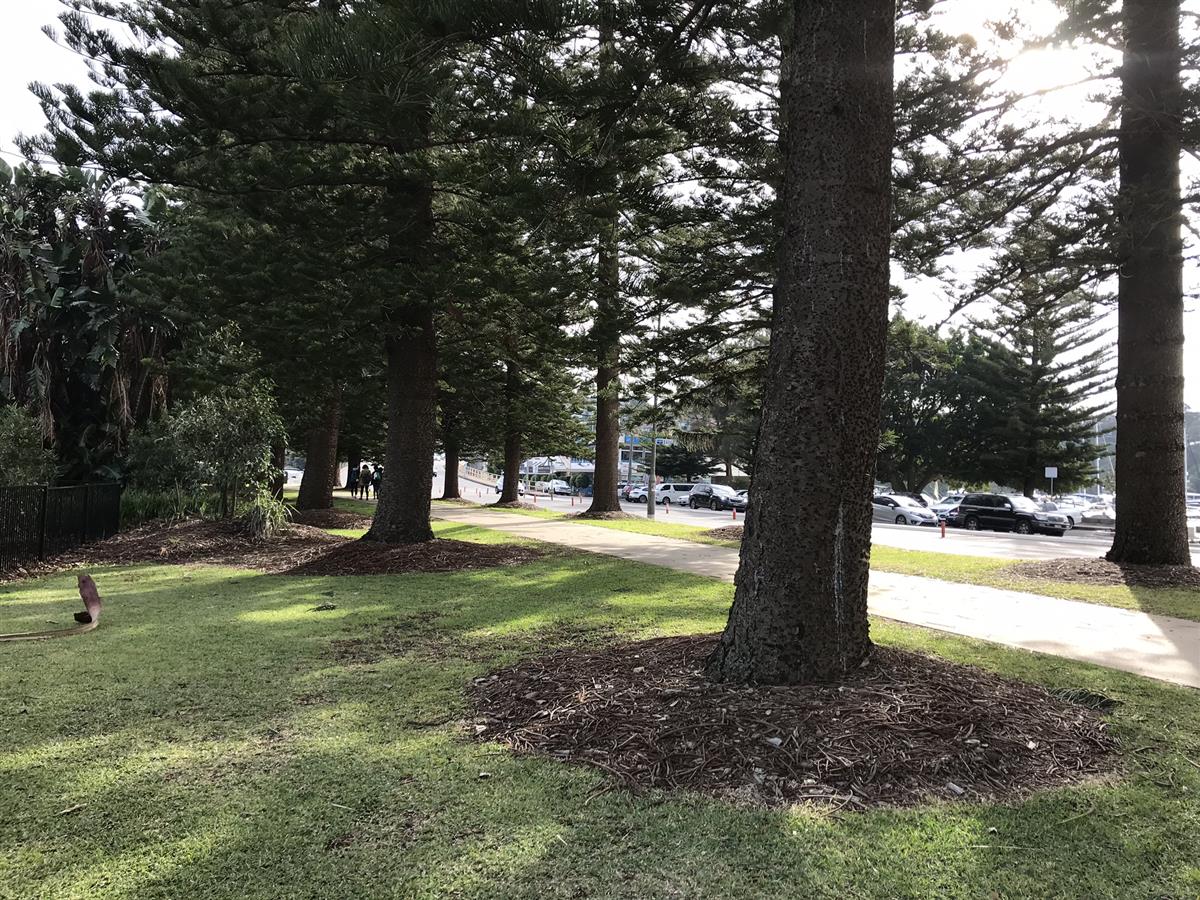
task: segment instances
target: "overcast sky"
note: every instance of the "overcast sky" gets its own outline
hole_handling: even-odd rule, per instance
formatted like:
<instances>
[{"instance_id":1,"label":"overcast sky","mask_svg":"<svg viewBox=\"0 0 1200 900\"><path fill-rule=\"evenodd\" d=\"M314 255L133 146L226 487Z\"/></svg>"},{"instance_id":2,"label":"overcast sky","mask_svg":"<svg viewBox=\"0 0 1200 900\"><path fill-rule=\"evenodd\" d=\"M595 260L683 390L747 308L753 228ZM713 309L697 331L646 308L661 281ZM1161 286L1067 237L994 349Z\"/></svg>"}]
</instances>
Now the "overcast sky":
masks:
<instances>
[{"instance_id":1,"label":"overcast sky","mask_svg":"<svg viewBox=\"0 0 1200 900\"><path fill-rule=\"evenodd\" d=\"M33 134L41 130L44 121L39 106L26 87L31 82L72 82L86 86L88 82L87 69L82 59L55 44L40 32L43 25L54 25L62 7L58 0L0 0L0 152L11 165L19 161L13 139L17 133ZM1082 62L1067 55L1048 51L1022 59L1012 74L1014 87L1041 87L1069 82L1079 76ZM1185 348L1186 400L1191 408L1200 410L1200 304L1190 300L1185 318L1186 340ZM981 34L982 19L1014 0L995 0L986 4L976 0L959 0L948 5L947 23L953 29ZM943 306L935 296L912 296L906 305L908 313L937 319ZM1051 22L1052 8L1045 0L1020 0L1025 14ZM1190 292L1200 287L1200 272L1190 265L1185 277ZM1054 101L1065 106L1073 102L1069 97Z\"/></svg>"}]
</instances>

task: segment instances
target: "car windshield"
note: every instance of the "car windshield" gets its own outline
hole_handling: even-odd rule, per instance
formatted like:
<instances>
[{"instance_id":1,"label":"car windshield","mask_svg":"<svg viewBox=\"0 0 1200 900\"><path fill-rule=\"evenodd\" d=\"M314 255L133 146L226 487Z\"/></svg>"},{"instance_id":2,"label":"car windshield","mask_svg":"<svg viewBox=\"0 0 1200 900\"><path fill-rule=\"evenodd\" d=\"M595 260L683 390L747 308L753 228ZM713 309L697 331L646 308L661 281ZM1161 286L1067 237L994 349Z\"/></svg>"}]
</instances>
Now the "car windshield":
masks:
<instances>
[{"instance_id":1,"label":"car windshield","mask_svg":"<svg viewBox=\"0 0 1200 900\"><path fill-rule=\"evenodd\" d=\"M736 496L736 492L730 487L723 485L713 485L712 488L713 493L722 496Z\"/></svg>"},{"instance_id":2,"label":"car windshield","mask_svg":"<svg viewBox=\"0 0 1200 900\"><path fill-rule=\"evenodd\" d=\"M1029 498L1022 496L1014 496L1008 498L1016 510L1035 512L1040 508Z\"/></svg>"}]
</instances>

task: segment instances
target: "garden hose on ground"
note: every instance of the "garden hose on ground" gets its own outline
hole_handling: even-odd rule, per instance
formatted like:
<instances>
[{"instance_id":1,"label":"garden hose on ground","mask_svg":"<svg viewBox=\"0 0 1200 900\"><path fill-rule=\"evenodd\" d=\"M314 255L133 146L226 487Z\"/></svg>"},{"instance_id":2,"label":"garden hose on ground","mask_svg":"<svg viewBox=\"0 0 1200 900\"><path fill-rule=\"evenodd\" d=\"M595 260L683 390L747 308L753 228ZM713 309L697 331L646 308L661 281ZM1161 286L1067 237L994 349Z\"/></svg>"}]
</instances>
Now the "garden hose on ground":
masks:
<instances>
[{"instance_id":1,"label":"garden hose on ground","mask_svg":"<svg viewBox=\"0 0 1200 900\"><path fill-rule=\"evenodd\" d=\"M71 628L8 634L0 634L0 642L61 637L82 634L98 627L102 603L94 580L88 574L80 574L78 578L79 593L85 607L85 612L77 613L75 617L81 624Z\"/></svg>"}]
</instances>

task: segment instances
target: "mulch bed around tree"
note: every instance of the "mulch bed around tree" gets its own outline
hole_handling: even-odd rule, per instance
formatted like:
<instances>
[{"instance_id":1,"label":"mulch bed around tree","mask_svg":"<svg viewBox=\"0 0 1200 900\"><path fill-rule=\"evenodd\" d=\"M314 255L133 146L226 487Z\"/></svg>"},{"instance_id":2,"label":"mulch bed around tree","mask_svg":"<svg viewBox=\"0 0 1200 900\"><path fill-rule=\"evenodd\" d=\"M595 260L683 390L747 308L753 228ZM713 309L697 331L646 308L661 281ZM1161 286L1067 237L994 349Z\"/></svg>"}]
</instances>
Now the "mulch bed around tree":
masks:
<instances>
[{"instance_id":1,"label":"mulch bed around tree","mask_svg":"<svg viewBox=\"0 0 1200 900\"><path fill-rule=\"evenodd\" d=\"M1038 686L1003 678L976 668L890 648L876 648L869 662L842 685L751 687L715 684L700 672L717 636L690 636L657 639L596 649L566 649L477 678L470 688L477 739L503 743L517 751L598 767L637 793L649 788L693 790L740 802L780 805L809 801L849 808L912 804L938 798L993 801L1019 798L1037 790L1074 783L1114 770L1116 745L1099 713L1057 698Z\"/></svg>"},{"instance_id":2,"label":"mulch bed around tree","mask_svg":"<svg viewBox=\"0 0 1200 900\"><path fill-rule=\"evenodd\" d=\"M511 509L520 509L533 510L544 509L547 507L521 501L513 502L497 502L489 504L485 504L485 508L500 509L498 510Z\"/></svg>"},{"instance_id":3,"label":"mulch bed around tree","mask_svg":"<svg viewBox=\"0 0 1200 900\"><path fill-rule=\"evenodd\" d=\"M715 539L740 541L743 536L743 525L732 525L710 530L706 532L706 536Z\"/></svg>"},{"instance_id":4,"label":"mulch bed around tree","mask_svg":"<svg viewBox=\"0 0 1200 900\"><path fill-rule=\"evenodd\" d=\"M1150 566L1117 564L1100 558L1084 559L1072 559L1068 558L1022 562L1007 568L1007 573L1026 577L1095 585L1122 585L1158 588L1183 588L1200 590L1200 568L1188 566Z\"/></svg>"},{"instance_id":5,"label":"mulch bed around tree","mask_svg":"<svg viewBox=\"0 0 1200 900\"><path fill-rule=\"evenodd\" d=\"M236 523L199 520L185 520L172 522L153 522L95 543L81 546L24 570L20 577L32 577L70 568L103 565L126 565L150 562L170 564L202 563L224 565L277 573L294 567L327 551L333 546L345 543L346 539L309 526L290 524L279 534L268 540L257 540L251 537Z\"/></svg>"},{"instance_id":6,"label":"mulch bed around tree","mask_svg":"<svg viewBox=\"0 0 1200 900\"><path fill-rule=\"evenodd\" d=\"M568 515L567 518L582 520L628 520L642 517L636 516L620 511L590 512L586 511Z\"/></svg>"},{"instance_id":7,"label":"mulch bed around tree","mask_svg":"<svg viewBox=\"0 0 1200 900\"><path fill-rule=\"evenodd\" d=\"M443 539L438 539L411 545L387 544L371 541L346 542L283 573L289 575L388 575L393 574L450 572L519 565L540 559L544 554L539 548L513 544L483 544Z\"/></svg>"},{"instance_id":8,"label":"mulch bed around tree","mask_svg":"<svg viewBox=\"0 0 1200 900\"><path fill-rule=\"evenodd\" d=\"M372 521L371 517L350 511L334 509L322 510L292 510L291 521L296 524L306 525L324 529L346 529L369 528Z\"/></svg>"}]
</instances>

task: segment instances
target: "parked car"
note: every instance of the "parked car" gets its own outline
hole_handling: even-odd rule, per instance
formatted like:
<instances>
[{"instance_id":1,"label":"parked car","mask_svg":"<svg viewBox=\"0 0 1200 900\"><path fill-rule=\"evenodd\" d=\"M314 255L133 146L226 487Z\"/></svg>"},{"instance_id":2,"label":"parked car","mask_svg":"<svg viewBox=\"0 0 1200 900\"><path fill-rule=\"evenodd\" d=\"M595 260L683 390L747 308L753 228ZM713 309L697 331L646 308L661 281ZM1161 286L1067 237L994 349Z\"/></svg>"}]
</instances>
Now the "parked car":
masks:
<instances>
[{"instance_id":1,"label":"parked car","mask_svg":"<svg viewBox=\"0 0 1200 900\"><path fill-rule=\"evenodd\" d=\"M874 521L889 522L902 525L935 525L938 519L937 514L921 505L907 495L888 494L876 496L872 499Z\"/></svg>"},{"instance_id":2,"label":"parked car","mask_svg":"<svg viewBox=\"0 0 1200 900\"><path fill-rule=\"evenodd\" d=\"M570 495L574 492L569 482L561 479L552 479L543 483L543 489L555 495Z\"/></svg>"},{"instance_id":3,"label":"parked car","mask_svg":"<svg viewBox=\"0 0 1200 900\"><path fill-rule=\"evenodd\" d=\"M693 485L686 483L665 483L657 485L655 492L655 501L657 505L677 505L686 503ZM629 492L629 502L647 503L648 490L646 485L635 485Z\"/></svg>"},{"instance_id":4,"label":"parked car","mask_svg":"<svg viewBox=\"0 0 1200 900\"><path fill-rule=\"evenodd\" d=\"M717 484L694 484L688 496L688 506L693 509L703 507L715 510L727 510L732 509L743 510L747 507L745 499L729 486Z\"/></svg>"},{"instance_id":5,"label":"parked car","mask_svg":"<svg viewBox=\"0 0 1200 900\"><path fill-rule=\"evenodd\" d=\"M906 497L913 500L923 507L930 508L937 502L936 499L927 494L915 492L900 491L887 494L884 496L901 497Z\"/></svg>"},{"instance_id":6,"label":"parked car","mask_svg":"<svg viewBox=\"0 0 1200 900\"><path fill-rule=\"evenodd\" d=\"M501 494L503 490L504 478L502 476L495 481L495 491L497 494ZM518 482L518 491L519 495L524 495L525 491L525 482Z\"/></svg>"},{"instance_id":7,"label":"parked car","mask_svg":"<svg viewBox=\"0 0 1200 900\"><path fill-rule=\"evenodd\" d=\"M938 517L941 520L947 520L952 512L958 507L965 495L962 493L954 493L946 496L937 501L929 507Z\"/></svg>"},{"instance_id":8,"label":"parked car","mask_svg":"<svg viewBox=\"0 0 1200 900\"><path fill-rule=\"evenodd\" d=\"M1009 496L987 493L970 493L964 497L954 518L950 523L972 530L1011 531L1022 534L1039 533L1060 536L1070 528L1067 517L1061 513L1043 511L1035 502L1024 496Z\"/></svg>"}]
</instances>

